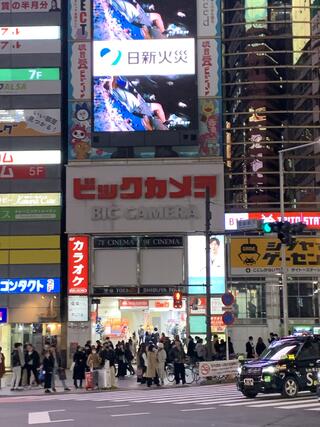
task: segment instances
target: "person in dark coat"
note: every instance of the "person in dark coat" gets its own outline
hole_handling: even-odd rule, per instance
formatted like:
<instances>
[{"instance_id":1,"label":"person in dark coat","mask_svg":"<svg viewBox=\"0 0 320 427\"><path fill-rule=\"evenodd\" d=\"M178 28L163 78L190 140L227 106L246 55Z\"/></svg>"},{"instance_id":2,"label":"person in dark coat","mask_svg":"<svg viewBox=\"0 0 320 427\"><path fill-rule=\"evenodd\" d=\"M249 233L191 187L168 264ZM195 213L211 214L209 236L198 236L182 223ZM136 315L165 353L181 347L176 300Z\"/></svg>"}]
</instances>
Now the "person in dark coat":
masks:
<instances>
[{"instance_id":1,"label":"person in dark coat","mask_svg":"<svg viewBox=\"0 0 320 427\"><path fill-rule=\"evenodd\" d=\"M44 372L44 385L45 393L51 393L52 378L54 367L54 359L50 351L46 351L44 355L43 361L42 364L42 368Z\"/></svg>"},{"instance_id":2,"label":"person in dark coat","mask_svg":"<svg viewBox=\"0 0 320 427\"><path fill-rule=\"evenodd\" d=\"M30 385L31 371L33 374L38 387L40 384L38 377L38 369L40 366L40 358L39 353L35 350L31 344L26 345L25 362L25 366L24 366L27 372L27 383L30 388Z\"/></svg>"},{"instance_id":3,"label":"person in dark coat","mask_svg":"<svg viewBox=\"0 0 320 427\"><path fill-rule=\"evenodd\" d=\"M127 366L127 370L131 373L129 374L134 375L135 373L134 369L132 365L132 360L133 362L134 357L132 353L130 348L130 344L128 343L126 343L125 346L125 359Z\"/></svg>"},{"instance_id":4,"label":"person in dark coat","mask_svg":"<svg viewBox=\"0 0 320 427\"><path fill-rule=\"evenodd\" d=\"M121 379L124 379L125 375L126 377L127 366L126 362L124 345L122 343L118 343L116 347L115 352L116 359L118 363L118 370L117 377Z\"/></svg>"},{"instance_id":5,"label":"person in dark coat","mask_svg":"<svg viewBox=\"0 0 320 427\"><path fill-rule=\"evenodd\" d=\"M74 385L76 389L80 387L81 389L82 387L82 383L85 378L86 364L87 356L85 350L84 352L84 348L79 346L76 351L73 358L74 364L73 375ZM79 387L78 384L78 379L79 381Z\"/></svg>"},{"instance_id":6,"label":"person in dark coat","mask_svg":"<svg viewBox=\"0 0 320 427\"><path fill-rule=\"evenodd\" d=\"M187 355L190 359L193 363L194 362L196 358L195 349L196 344L191 336L189 336L189 339L187 347Z\"/></svg>"},{"instance_id":7,"label":"person in dark coat","mask_svg":"<svg viewBox=\"0 0 320 427\"><path fill-rule=\"evenodd\" d=\"M256 353L259 357L261 355L266 348L266 346L264 342L263 341L262 337L259 337L257 341L256 348Z\"/></svg>"},{"instance_id":8,"label":"person in dark coat","mask_svg":"<svg viewBox=\"0 0 320 427\"><path fill-rule=\"evenodd\" d=\"M251 359L255 357L255 350L253 342L253 338L254 337L250 336L248 342L246 344L246 349L247 359Z\"/></svg>"}]
</instances>

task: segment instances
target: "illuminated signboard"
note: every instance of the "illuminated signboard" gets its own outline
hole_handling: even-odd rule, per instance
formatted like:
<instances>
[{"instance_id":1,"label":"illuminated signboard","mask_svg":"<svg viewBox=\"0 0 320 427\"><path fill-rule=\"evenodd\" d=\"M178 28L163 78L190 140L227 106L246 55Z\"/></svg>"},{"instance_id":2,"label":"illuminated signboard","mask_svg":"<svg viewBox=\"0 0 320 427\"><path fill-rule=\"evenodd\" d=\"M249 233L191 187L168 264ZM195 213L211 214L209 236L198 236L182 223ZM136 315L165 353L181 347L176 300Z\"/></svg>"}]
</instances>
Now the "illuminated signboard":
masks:
<instances>
[{"instance_id":1,"label":"illuminated signboard","mask_svg":"<svg viewBox=\"0 0 320 427\"><path fill-rule=\"evenodd\" d=\"M0 207L14 207L27 206L25 207L34 206L60 206L61 200L61 193L6 193L4 194L0 194Z\"/></svg>"},{"instance_id":2,"label":"illuminated signboard","mask_svg":"<svg viewBox=\"0 0 320 427\"><path fill-rule=\"evenodd\" d=\"M45 178L47 174L46 168L43 166L18 166L6 165L2 165L0 168L0 180L3 179L38 179Z\"/></svg>"},{"instance_id":3,"label":"illuminated signboard","mask_svg":"<svg viewBox=\"0 0 320 427\"><path fill-rule=\"evenodd\" d=\"M35 1L13 0L0 0L0 13L17 13L38 12L36 13L45 12L61 12L60 6L61 8L61 0L49 1Z\"/></svg>"},{"instance_id":4,"label":"illuminated signboard","mask_svg":"<svg viewBox=\"0 0 320 427\"><path fill-rule=\"evenodd\" d=\"M252 212L248 213L225 213L225 230L237 230L237 220L260 219L265 221L263 222L268 222L281 221L281 216L280 212ZM307 228L313 229L320 230L320 212L305 212L286 212L284 216L284 220L292 223L303 222L307 224Z\"/></svg>"},{"instance_id":5,"label":"illuminated signboard","mask_svg":"<svg viewBox=\"0 0 320 427\"><path fill-rule=\"evenodd\" d=\"M33 165L38 164L42 165L47 164L61 164L61 150L38 150L36 151L0 151L0 165Z\"/></svg>"},{"instance_id":6,"label":"illuminated signboard","mask_svg":"<svg viewBox=\"0 0 320 427\"><path fill-rule=\"evenodd\" d=\"M89 240L88 236L73 236L68 238L68 295L80 295L87 294L89 285L88 279L89 269Z\"/></svg>"},{"instance_id":7,"label":"illuminated signboard","mask_svg":"<svg viewBox=\"0 0 320 427\"><path fill-rule=\"evenodd\" d=\"M79 321L83 322L88 321L88 296L73 295L68 297L68 321L73 322Z\"/></svg>"},{"instance_id":8,"label":"illuminated signboard","mask_svg":"<svg viewBox=\"0 0 320 427\"><path fill-rule=\"evenodd\" d=\"M94 131L99 132L181 130L196 129L197 96L195 70L196 3L192 0L154 0L152 6L141 1L133 3L93 0L93 31L94 121Z\"/></svg>"},{"instance_id":9,"label":"illuminated signboard","mask_svg":"<svg viewBox=\"0 0 320 427\"><path fill-rule=\"evenodd\" d=\"M16 54L49 53L61 53L61 44L60 40L47 40L44 44L42 40L32 40L20 41L15 40L11 41L0 41L0 54Z\"/></svg>"},{"instance_id":10,"label":"illuminated signboard","mask_svg":"<svg viewBox=\"0 0 320 427\"><path fill-rule=\"evenodd\" d=\"M0 95L38 95L57 94L61 94L61 82L57 80L58 81L16 81L14 82L0 81Z\"/></svg>"},{"instance_id":11,"label":"illuminated signboard","mask_svg":"<svg viewBox=\"0 0 320 427\"><path fill-rule=\"evenodd\" d=\"M9 69L0 69L0 81L15 81L36 80L60 80L60 72L59 68L13 68Z\"/></svg>"},{"instance_id":12,"label":"illuminated signboard","mask_svg":"<svg viewBox=\"0 0 320 427\"><path fill-rule=\"evenodd\" d=\"M15 40L56 40L60 39L60 26L21 26L19 27L0 27L0 41Z\"/></svg>"},{"instance_id":13,"label":"illuminated signboard","mask_svg":"<svg viewBox=\"0 0 320 427\"><path fill-rule=\"evenodd\" d=\"M205 294L206 290L205 286L206 282L206 265L205 261L206 257L205 244L205 236L188 236L188 274L189 294ZM210 267L211 289L211 294L219 294L225 292L225 241L224 236L221 235L217 236L211 236L210 241Z\"/></svg>"},{"instance_id":14,"label":"illuminated signboard","mask_svg":"<svg viewBox=\"0 0 320 427\"><path fill-rule=\"evenodd\" d=\"M31 207L19 207L21 208L14 207L0 208L0 222L13 221L28 221L51 220L60 220L61 216L61 208L56 206L48 207Z\"/></svg>"},{"instance_id":15,"label":"illuminated signboard","mask_svg":"<svg viewBox=\"0 0 320 427\"><path fill-rule=\"evenodd\" d=\"M7 323L7 308L0 308L0 324Z\"/></svg>"},{"instance_id":16,"label":"illuminated signboard","mask_svg":"<svg viewBox=\"0 0 320 427\"><path fill-rule=\"evenodd\" d=\"M0 295L3 294L42 294L46 293L51 294L60 292L60 278L0 278Z\"/></svg>"},{"instance_id":17,"label":"illuminated signboard","mask_svg":"<svg viewBox=\"0 0 320 427\"><path fill-rule=\"evenodd\" d=\"M61 130L60 109L42 109L38 110L24 109L17 109L15 110L0 110L0 137L34 136L55 135L59 135Z\"/></svg>"}]
</instances>

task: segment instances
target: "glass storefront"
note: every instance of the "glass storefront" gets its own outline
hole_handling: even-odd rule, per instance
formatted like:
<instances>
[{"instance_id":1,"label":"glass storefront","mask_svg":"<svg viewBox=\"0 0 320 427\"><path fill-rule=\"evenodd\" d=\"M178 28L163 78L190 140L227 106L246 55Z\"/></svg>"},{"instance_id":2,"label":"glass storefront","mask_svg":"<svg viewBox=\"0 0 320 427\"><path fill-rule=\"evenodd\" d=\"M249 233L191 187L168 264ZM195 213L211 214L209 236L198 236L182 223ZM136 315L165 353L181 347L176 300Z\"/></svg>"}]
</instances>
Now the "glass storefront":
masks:
<instances>
[{"instance_id":1,"label":"glass storefront","mask_svg":"<svg viewBox=\"0 0 320 427\"><path fill-rule=\"evenodd\" d=\"M171 295L170 297L156 297L152 298L136 297L131 298L105 297L100 299L100 303L97 307L93 306L95 310L92 315L93 322L92 327L92 340L103 339L106 337L110 337L112 341L127 340L135 331L138 336L138 329L142 326L145 331L152 332L155 326L161 334L163 332L172 339L174 335L178 334L183 338L186 334L186 306L184 301L181 309L173 309L173 303Z\"/></svg>"}]
</instances>

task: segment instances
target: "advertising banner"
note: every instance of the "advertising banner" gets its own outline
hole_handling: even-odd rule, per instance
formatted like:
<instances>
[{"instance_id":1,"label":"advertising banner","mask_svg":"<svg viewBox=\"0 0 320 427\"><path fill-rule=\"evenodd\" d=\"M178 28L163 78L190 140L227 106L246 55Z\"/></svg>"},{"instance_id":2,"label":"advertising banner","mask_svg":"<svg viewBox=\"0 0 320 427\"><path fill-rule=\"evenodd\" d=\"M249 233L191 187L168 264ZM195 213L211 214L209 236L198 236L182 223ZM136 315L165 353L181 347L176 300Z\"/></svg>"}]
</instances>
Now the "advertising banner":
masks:
<instances>
[{"instance_id":1,"label":"advertising banner","mask_svg":"<svg viewBox=\"0 0 320 427\"><path fill-rule=\"evenodd\" d=\"M221 122L222 100L215 98L199 99L199 112L200 116L198 137L199 145L199 154L201 157L214 156L218 156L222 155L222 129Z\"/></svg>"},{"instance_id":2,"label":"advertising banner","mask_svg":"<svg viewBox=\"0 0 320 427\"><path fill-rule=\"evenodd\" d=\"M0 41L0 54L22 54L45 53L61 53L61 44L60 40L47 40L45 44L42 40L36 40L18 41L12 40L14 41Z\"/></svg>"},{"instance_id":3,"label":"advertising banner","mask_svg":"<svg viewBox=\"0 0 320 427\"><path fill-rule=\"evenodd\" d=\"M190 314L206 314L206 297L190 297L189 301L190 309ZM222 315L223 313L223 308L222 310L223 305L220 297L215 297L211 298L211 313L214 315Z\"/></svg>"},{"instance_id":4,"label":"advertising banner","mask_svg":"<svg viewBox=\"0 0 320 427\"><path fill-rule=\"evenodd\" d=\"M203 229L205 221L205 187L209 188L212 204L212 210L215 220L215 229L224 230L224 221L223 164L199 161L170 162L146 161L140 160L139 165L135 163L122 165L115 161L109 164L107 168L103 165L99 165L85 168L78 166L67 167L67 233L94 233L157 232L195 232Z\"/></svg>"},{"instance_id":5,"label":"advertising banner","mask_svg":"<svg viewBox=\"0 0 320 427\"><path fill-rule=\"evenodd\" d=\"M151 131L197 129L196 105L197 93L195 71L196 6L195 1L175 0L154 0L151 6L138 0L133 7L124 5L120 2L93 0L94 15L100 18L94 20L93 37L93 56L94 132Z\"/></svg>"},{"instance_id":6,"label":"advertising banner","mask_svg":"<svg viewBox=\"0 0 320 427\"><path fill-rule=\"evenodd\" d=\"M8 313L8 312L7 308L0 308L0 324L7 323Z\"/></svg>"},{"instance_id":7,"label":"advertising banner","mask_svg":"<svg viewBox=\"0 0 320 427\"><path fill-rule=\"evenodd\" d=\"M70 25L70 38L74 40L89 40L91 36L91 0L69 0Z\"/></svg>"},{"instance_id":8,"label":"advertising banner","mask_svg":"<svg viewBox=\"0 0 320 427\"><path fill-rule=\"evenodd\" d=\"M0 278L0 295L3 294L45 294L60 293L60 278Z\"/></svg>"},{"instance_id":9,"label":"advertising banner","mask_svg":"<svg viewBox=\"0 0 320 427\"><path fill-rule=\"evenodd\" d=\"M89 236L71 236L68 240L68 295L81 295L88 294L89 290Z\"/></svg>"},{"instance_id":10,"label":"advertising banner","mask_svg":"<svg viewBox=\"0 0 320 427\"><path fill-rule=\"evenodd\" d=\"M215 37L220 36L221 29L220 6L220 0L197 0L197 21L198 37Z\"/></svg>"},{"instance_id":11,"label":"advertising banner","mask_svg":"<svg viewBox=\"0 0 320 427\"><path fill-rule=\"evenodd\" d=\"M76 321L84 322L88 321L88 296L78 295L72 295L68 296L68 321L71 322L78 322Z\"/></svg>"},{"instance_id":12,"label":"advertising banner","mask_svg":"<svg viewBox=\"0 0 320 427\"><path fill-rule=\"evenodd\" d=\"M61 150L47 150L29 151L25 151L0 151L0 165L31 165L38 164L42 165L49 164L61 164Z\"/></svg>"},{"instance_id":13,"label":"advertising banner","mask_svg":"<svg viewBox=\"0 0 320 427\"><path fill-rule=\"evenodd\" d=\"M6 194L0 194L0 207L13 207L28 206L26 207L33 206L60 206L61 200L61 193L8 193Z\"/></svg>"},{"instance_id":14,"label":"advertising banner","mask_svg":"<svg viewBox=\"0 0 320 427\"><path fill-rule=\"evenodd\" d=\"M225 213L225 230L237 230L237 221L242 220L255 219L262 220L265 222L270 222L281 221L281 216L280 212L252 212L248 213ZM302 222L306 224L308 228L316 230L320 230L320 212L300 212L294 211L296 212L285 212L284 219L292 224Z\"/></svg>"},{"instance_id":15,"label":"advertising banner","mask_svg":"<svg viewBox=\"0 0 320 427\"><path fill-rule=\"evenodd\" d=\"M4 81L0 81L0 96L3 95L42 95L61 94L61 81L32 81L28 82L22 81L8 82Z\"/></svg>"},{"instance_id":16,"label":"advertising banner","mask_svg":"<svg viewBox=\"0 0 320 427\"><path fill-rule=\"evenodd\" d=\"M32 80L36 81L41 80L60 80L60 72L59 68L5 68L0 70L0 81L28 81Z\"/></svg>"},{"instance_id":17,"label":"advertising banner","mask_svg":"<svg viewBox=\"0 0 320 427\"><path fill-rule=\"evenodd\" d=\"M51 220L60 220L61 216L61 207L44 207L38 206L40 207L28 207L16 208L14 207L0 208L0 221L28 221Z\"/></svg>"},{"instance_id":18,"label":"advertising banner","mask_svg":"<svg viewBox=\"0 0 320 427\"><path fill-rule=\"evenodd\" d=\"M18 166L6 165L2 165L0 168L0 180L3 179L39 179L46 178L47 174L46 166L34 166L36 165L28 166Z\"/></svg>"},{"instance_id":19,"label":"advertising banner","mask_svg":"<svg viewBox=\"0 0 320 427\"><path fill-rule=\"evenodd\" d=\"M127 299L121 299L123 300L119 300L119 308L121 309L125 309L144 308L148 308L149 306L149 300L143 300L137 299L133 300Z\"/></svg>"},{"instance_id":20,"label":"advertising banner","mask_svg":"<svg viewBox=\"0 0 320 427\"><path fill-rule=\"evenodd\" d=\"M277 237L269 238L231 238L230 261L231 275L254 276L273 276L278 273L281 273L281 243ZM319 275L320 271L320 239L313 237L298 237L294 243L286 248L286 262L288 274L295 276L304 275Z\"/></svg>"},{"instance_id":21,"label":"advertising banner","mask_svg":"<svg viewBox=\"0 0 320 427\"><path fill-rule=\"evenodd\" d=\"M205 285L206 281L206 266L205 262L206 258L205 240L205 236L200 236L188 236L188 274L189 294L197 294L201 295L206 293L206 289ZM212 235L210 239L210 270L211 292L213 294L225 293L225 240L223 235L217 236Z\"/></svg>"},{"instance_id":22,"label":"advertising banner","mask_svg":"<svg viewBox=\"0 0 320 427\"><path fill-rule=\"evenodd\" d=\"M85 99L91 99L91 43L87 42L77 42L71 44L71 67L70 71L71 75L70 83L71 89L71 98L80 100Z\"/></svg>"},{"instance_id":23,"label":"advertising banner","mask_svg":"<svg viewBox=\"0 0 320 427\"><path fill-rule=\"evenodd\" d=\"M50 0L44 1L37 0L33 1L16 0L0 0L0 13L21 13L32 12L30 13L38 12L36 13L43 12L61 12L61 0L57 0L54 2Z\"/></svg>"},{"instance_id":24,"label":"advertising banner","mask_svg":"<svg viewBox=\"0 0 320 427\"><path fill-rule=\"evenodd\" d=\"M219 41L216 39L199 39L197 44L198 66L198 97L212 97L221 96L221 92L220 71L221 70L220 63Z\"/></svg>"},{"instance_id":25,"label":"advertising banner","mask_svg":"<svg viewBox=\"0 0 320 427\"><path fill-rule=\"evenodd\" d=\"M60 109L43 109L39 110L25 109L18 109L16 110L0 110L0 137L35 136L53 136L60 135L61 129Z\"/></svg>"},{"instance_id":26,"label":"advertising banner","mask_svg":"<svg viewBox=\"0 0 320 427\"><path fill-rule=\"evenodd\" d=\"M13 40L15 41L20 40L60 40L60 26L21 26L19 27L0 27L0 41L4 41Z\"/></svg>"}]
</instances>

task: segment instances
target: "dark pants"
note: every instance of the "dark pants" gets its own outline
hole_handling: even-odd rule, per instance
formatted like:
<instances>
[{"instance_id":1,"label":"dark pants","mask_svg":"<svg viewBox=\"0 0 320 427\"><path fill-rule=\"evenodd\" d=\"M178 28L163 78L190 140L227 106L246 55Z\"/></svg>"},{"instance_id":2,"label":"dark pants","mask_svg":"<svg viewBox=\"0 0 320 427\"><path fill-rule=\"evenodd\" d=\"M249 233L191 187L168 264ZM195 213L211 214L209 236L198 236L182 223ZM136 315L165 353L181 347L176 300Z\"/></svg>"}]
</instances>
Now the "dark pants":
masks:
<instances>
[{"instance_id":1,"label":"dark pants","mask_svg":"<svg viewBox=\"0 0 320 427\"><path fill-rule=\"evenodd\" d=\"M50 389L52 384L52 373L50 372L46 372L44 376L44 388L46 389Z\"/></svg>"},{"instance_id":2,"label":"dark pants","mask_svg":"<svg viewBox=\"0 0 320 427\"><path fill-rule=\"evenodd\" d=\"M175 361L174 366L174 372L175 380L176 384L179 384L181 378L182 384L184 384L186 383L185 376L185 370L184 363L176 363Z\"/></svg>"},{"instance_id":3,"label":"dark pants","mask_svg":"<svg viewBox=\"0 0 320 427\"><path fill-rule=\"evenodd\" d=\"M154 377L156 378L147 378L147 386L150 387L151 387L152 383L154 382L155 385L160 385L158 376Z\"/></svg>"},{"instance_id":4,"label":"dark pants","mask_svg":"<svg viewBox=\"0 0 320 427\"><path fill-rule=\"evenodd\" d=\"M30 383L31 371L34 374L35 380L38 386L40 383L39 384L38 373L37 369L34 366L30 365L28 365L26 366L27 372L27 384L30 385Z\"/></svg>"},{"instance_id":5,"label":"dark pants","mask_svg":"<svg viewBox=\"0 0 320 427\"><path fill-rule=\"evenodd\" d=\"M127 364L125 362L121 361L119 361L118 364L118 372L117 377L124 377L126 376L127 368Z\"/></svg>"},{"instance_id":6,"label":"dark pants","mask_svg":"<svg viewBox=\"0 0 320 427\"><path fill-rule=\"evenodd\" d=\"M76 379L74 379L74 384L75 388L78 388L78 380ZM82 388L82 384L83 380L81 378L79 381L79 387Z\"/></svg>"}]
</instances>

